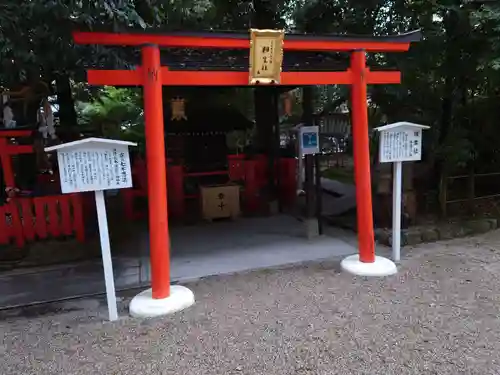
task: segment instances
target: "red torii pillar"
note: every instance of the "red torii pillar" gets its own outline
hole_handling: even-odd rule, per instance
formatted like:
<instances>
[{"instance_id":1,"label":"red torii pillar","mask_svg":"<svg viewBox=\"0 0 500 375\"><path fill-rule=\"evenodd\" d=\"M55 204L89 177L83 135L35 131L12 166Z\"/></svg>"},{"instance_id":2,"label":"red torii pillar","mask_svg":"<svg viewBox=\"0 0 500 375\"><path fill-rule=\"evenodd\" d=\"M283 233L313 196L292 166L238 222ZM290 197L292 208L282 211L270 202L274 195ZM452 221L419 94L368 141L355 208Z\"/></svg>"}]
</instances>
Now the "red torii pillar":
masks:
<instances>
[{"instance_id":1,"label":"red torii pillar","mask_svg":"<svg viewBox=\"0 0 500 375\"><path fill-rule=\"evenodd\" d=\"M353 73L353 84L351 85L352 115L353 149L355 176L357 219L359 250L359 261L366 263L373 263L375 259L374 234L372 204L371 184L369 131L368 120L367 98L366 67L366 55L364 50L352 52L351 59L351 69Z\"/></svg>"},{"instance_id":2,"label":"red torii pillar","mask_svg":"<svg viewBox=\"0 0 500 375\"><path fill-rule=\"evenodd\" d=\"M374 229L373 220L370 161L370 147L368 118L367 77L368 69L366 65L366 50L356 50L351 53L351 68L353 81L351 87L352 113L353 151L355 175L356 202L357 214L357 226L359 253L345 258L341 263L342 269L353 274L363 276L387 276L397 273L397 267L391 260L375 255Z\"/></svg>"},{"instance_id":3,"label":"red torii pillar","mask_svg":"<svg viewBox=\"0 0 500 375\"><path fill-rule=\"evenodd\" d=\"M142 69L144 93L145 132L146 142L146 155L148 171L148 200L150 251L150 256L152 280L152 298L157 299L169 298L170 292L170 238L169 234L167 196L164 127L162 89L160 54L158 46L154 45L142 46Z\"/></svg>"},{"instance_id":4,"label":"red torii pillar","mask_svg":"<svg viewBox=\"0 0 500 375\"><path fill-rule=\"evenodd\" d=\"M140 74L144 91L144 103L147 171L148 175L148 203L149 225L151 278L152 288L140 293L132 299L129 308L131 315L137 317L151 317L176 312L194 304L194 294L188 289L179 285L170 287L170 238L168 222L167 176L165 150L162 84L162 73L159 46L152 44L141 47L142 63Z\"/></svg>"}]
</instances>

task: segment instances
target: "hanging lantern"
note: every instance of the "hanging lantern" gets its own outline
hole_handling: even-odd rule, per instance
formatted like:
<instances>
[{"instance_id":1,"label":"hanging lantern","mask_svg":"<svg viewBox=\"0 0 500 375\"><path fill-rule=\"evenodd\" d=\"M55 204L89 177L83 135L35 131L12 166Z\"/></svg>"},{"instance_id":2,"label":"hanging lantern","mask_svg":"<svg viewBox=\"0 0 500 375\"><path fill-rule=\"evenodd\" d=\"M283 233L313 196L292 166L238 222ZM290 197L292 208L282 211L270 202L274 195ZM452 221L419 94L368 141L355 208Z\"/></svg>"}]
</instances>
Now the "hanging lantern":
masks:
<instances>
[{"instance_id":1,"label":"hanging lantern","mask_svg":"<svg viewBox=\"0 0 500 375\"><path fill-rule=\"evenodd\" d=\"M187 118L185 114L185 102L184 98L176 97L171 100L171 109L172 113L171 120L187 120Z\"/></svg>"}]
</instances>

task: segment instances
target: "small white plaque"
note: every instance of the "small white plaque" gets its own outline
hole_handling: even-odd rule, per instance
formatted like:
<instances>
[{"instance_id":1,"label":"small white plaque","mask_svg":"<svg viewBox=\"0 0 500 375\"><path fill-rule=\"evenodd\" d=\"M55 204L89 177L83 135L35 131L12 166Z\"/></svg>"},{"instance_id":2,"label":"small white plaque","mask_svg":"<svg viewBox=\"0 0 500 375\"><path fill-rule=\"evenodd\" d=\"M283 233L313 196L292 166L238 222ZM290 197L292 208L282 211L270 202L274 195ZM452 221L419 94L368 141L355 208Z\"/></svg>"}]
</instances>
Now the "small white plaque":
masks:
<instances>
[{"instance_id":1,"label":"small white plaque","mask_svg":"<svg viewBox=\"0 0 500 375\"><path fill-rule=\"evenodd\" d=\"M398 123L377 128L375 129L380 131L379 156L380 163L400 162L407 161L417 161L421 160L422 154L422 130L429 128L424 126L408 123Z\"/></svg>"}]
</instances>

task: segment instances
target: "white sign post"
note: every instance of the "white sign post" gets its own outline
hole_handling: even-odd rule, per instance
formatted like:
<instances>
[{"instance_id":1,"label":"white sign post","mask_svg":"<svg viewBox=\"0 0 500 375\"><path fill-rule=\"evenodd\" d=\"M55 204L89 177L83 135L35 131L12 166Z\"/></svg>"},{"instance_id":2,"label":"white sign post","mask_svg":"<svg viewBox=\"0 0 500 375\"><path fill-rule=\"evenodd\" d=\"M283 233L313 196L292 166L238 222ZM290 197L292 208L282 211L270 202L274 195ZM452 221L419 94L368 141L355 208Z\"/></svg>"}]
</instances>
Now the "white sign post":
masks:
<instances>
[{"instance_id":1,"label":"white sign post","mask_svg":"<svg viewBox=\"0 0 500 375\"><path fill-rule=\"evenodd\" d=\"M96 204L105 281L109 320L114 321L118 319L117 306L107 219L104 195L104 190L112 190L132 187L131 168L128 147L137 145L135 143L123 141L95 138L85 139L46 148L45 152L57 151L61 190L63 194L72 193L94 191Z\"/></svg>"},{"instance_id":2,"label":"white sign post","mask_svg":"<svg viewBox=\"0 0 500 375\"><path fill-rule=\"evenodd\" d=\"M420 125L408 122L400 122L374 128L380 132L379 151L379 161L382 163L393 163L393 190L392 233L392 257L395 262L400 262L401 234L401 219L402 197L402 162L407 161L417 161L421 160L422 144L422 130L430 128L428 126Z\"/></svg>"}]
</instances>

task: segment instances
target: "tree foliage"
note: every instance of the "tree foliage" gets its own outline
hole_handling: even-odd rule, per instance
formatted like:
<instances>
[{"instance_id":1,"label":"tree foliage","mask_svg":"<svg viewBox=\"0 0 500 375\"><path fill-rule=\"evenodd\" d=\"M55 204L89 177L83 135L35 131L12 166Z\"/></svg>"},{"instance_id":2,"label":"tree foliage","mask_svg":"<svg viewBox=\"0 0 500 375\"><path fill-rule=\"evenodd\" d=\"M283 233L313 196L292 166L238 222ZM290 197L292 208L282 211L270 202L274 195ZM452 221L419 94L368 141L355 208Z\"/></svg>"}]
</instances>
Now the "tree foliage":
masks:
<instances>
[{"instance_id":1,"label":"tree foliage","mask_svg":"<svg viewBox=\"0 0 500 375\"><path fill-rule=\"evenodd\" d=\"M0 34L0 50L2 65L2 71L1 78L4 85L15 84L21 81L30 81L41 77L49 79L60 73L70 73L80 77L83 68L79 63L85 54L98 58L104 52L94 47L74 47L71 40L71 32L78 28L91 28L101 26L134 25L146 27L145 21L138 12L133 1L120 1L108 0L100 1L86 0L76 1L54 0L4 0L0 5L0 22L2 26Z\"/></svg>"}]
</instances>

